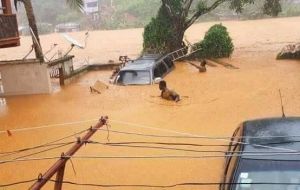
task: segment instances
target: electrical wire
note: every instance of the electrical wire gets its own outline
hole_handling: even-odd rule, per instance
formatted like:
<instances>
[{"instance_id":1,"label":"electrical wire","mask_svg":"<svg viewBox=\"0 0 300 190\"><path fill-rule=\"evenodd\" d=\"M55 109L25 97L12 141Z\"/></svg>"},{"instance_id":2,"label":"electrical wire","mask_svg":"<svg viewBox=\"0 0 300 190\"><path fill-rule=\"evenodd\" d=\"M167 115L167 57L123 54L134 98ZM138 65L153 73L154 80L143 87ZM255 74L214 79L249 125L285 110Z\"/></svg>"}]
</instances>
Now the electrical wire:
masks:
<instances>
[{"instance_id":1,"label":"electrical wire","mask_svg":"<svg viewBox=\"0 0 300 190\"><path fill-rule=\"evenodd\" d=\"M67 142L69 143L65 143L61 145L54 147L44 150L36 152L22 156L20 156L16 158L12 159L15 160L25 158L35 155L36 155L46 152L57 149L67 146L74 143L75 142Z\"/></svg>"},{"instance_id":2,"label":"electrical wire","mask_svg":"<svg viewBox=\"0 0 300 190\"><path fill-rule=\"evenodd\" d=\"M200 150L190 149L176 148L172 148L160 146L148 146L132 145L117 143L104 143L92 141L88 141L84 143L92 144L96 144L106 146L120 147L133 148L139 148L154 149L169 150L182 151L189 152L208 153L221 153L226 154L224 153L231 154L247 154L249 153L254 154L279 153L289 153L291 152L273 151L231 151L213 150ZM168 144L166 143L161 143L164 144ZM130 141L129 144L131 144ZM153 144L151 143L150 143L148 144ZM132 143L134 143L133 141Z\"/></svg>"},{"instance_id":3,"label":"electrical wire","mask_svg":"<svg viewBox=\"0 0 300 190\"><path fill-rule=\"evenodd\" d=\"M33 180L28 180L24 181L16 182L8 184L0 184L1 189L2 188L14 186L22 184L31 183L36 181L36 179L31 179Z\"/></svg>"},{"instance_id":4,"label":"electrical wire","mask_svg":"<svg viewBox=\"0 0 300 190\"><path fill-rule=\"evenodd\" d=\"M211 137L203 136L199 136L191 134L189 134L193 136L175 136L157 135L147 134L143 133L127 132L114 130L110 130L110 132L115 133L131 135L134 135L148 137L167 138L176 138L174 139L181 138L197 138L213 140L224 141L231 143L234 143L234 145L240 144L243 145L249 145L262 148L266 148L271 149L283 151L296 152L300 152L300 151L291 149L283 148L268 146L266 145L277 144L275 143L257 144L248 143L244 142L237 141L233 141L226 139L215 138ZM97 129L102 131L105 129ZM280 144L282 143L277 143ZM228 144L227 146L229 146Z\"/></svg>"},{"instance_id":5,"label":"electrical wire","mask_svg":"<svg viewBox=\"0 0 300 190\"><path fill-rule=\"evenodd\" d=\"M163 129L155 127L152 127L144 125L127 122L123 121L113 120L108 120L114 123L122 124L128 126L143 128L145 128L155 130L159 130L165 132L169 132L179 134L186 134L182 136L177 136L157 135L147 135L149 136L156 137L177 138L193 138L198 139L196 138L210 139L214 139L212 140L219 139L230 139L233 137L227 136L217 137L209 136L205 136L195 135L187 133L171 130ZM92 119L88 120L85 120L77 121L62 123L45 125L34 127L30 127L8 130L11 132L18 132L34 130L35 130L54 127L61 126L71 125L76 124L85 123L93 121L97 121L100 119ZM254 139L275 138L295 138L299 137L300 139L300 135L292 135L290 136L261 136L257 137L253 136L244 136L236 137L239 139ZM0 130L0 134L4 133L8 133L7 132L6 130L2 130L1 132ZM130 132L121 132L121 131L119 133L124 133L130 134Z\"/></svg>"},{"instance_id":6,"label":"electrical wire","mask_svg":"<svg viewBox=\"0 0 300 190\"><path fill-rule=\"evenodd\" d=\"M18 153L22 153L22 152L34 150L47 147L57 146L67 144L65 143L56 143L52 144L40 146L37 146L33 148L31 148L21 149L23 150L18 152L14 151L8 152L4 152L0 153L0 158L6 157L17 154Z\"/></svg>"},{"instance_id":7,"label":"electrical wire","mask_svg":"<svg viewBox=\"0 0 300 190\"><path fill-rule=\"evenodd\" d=\"M187 146L204 147L228 147L228 144L224 145L226 144L204 144L188 143L174 143L158 142L143 142L136 141L132 142L118 142L110 143L106 143L104 144L112 145L116 145L120 144L123 145L130 144L128 145L133 144L151 144L160 145L177 146Z\"/></svg>"},{"instance_id":8,"label":"electrical wire","mask_svg":"<svg viewBox=\"0 0 300 190\"><path fill-rule=\"evenodd\" d=\"M147 137L162 138L166 138L185 139L203 139L203 137L184 136L180 136L158 135L141 133L133 132L128 132L117 130L109 130L109 132L120 134L130 135ZM282 144L286 144L291 143L300 142L300 140L289 140L289 141L271 142L260 144L258 145L269 145ZM228 147L230 145L226 144L221 145L215 144L217 145L211 144L204 144L198 146L224 146ZM267 136L269 137L264 137L267 138L288 138L288 136ZM102 131L108 131L105 129L96 129ZM295 136L289 136L292 137L297 137ZM214 138L212 137L206 137L209 138ZM215 137L218 138L222 138L220 137ZM255 138L259 138L257 137L252 137ZM182 144L185 145L189 145L187 144ZM253 145L251 144L249 143L249 145ZM240 138L241 139L244 137ZM244 138L246 138L245 136ZM239 144L238 142L237 144ZM234 143L233 145L235 145Z\"/></svg>"},{"instance_id":9,"label":"electrical wire","mask_svg":"<svg viewBox=\"0 0 300 190\"><path fill-rule=\"evenodd\" d=\"M299 151L291 149L285 148L276 147L268 146L257 144L255 144L238 141L229 140L228 138L211 137L207 136L191 134L190 133L182 132L166 129L164 129L153 127L143 125L133 124L135 123L124 122L113 120L109 120L120 124L126 125L131 127L149 129L154 130L171 133L195 137L206 139L210 139L218 141L224 141L232 143L235 143L243 145L251 145L256 147L280 150L285 151L295 152L299 152Z\"/></svg>"},{"instance_id":10,"label":"electrical wire","mask_svg":"<svg viewBox=\"0 0 300 190\"><path fill-rule=\"evenodd\" d=\"M154 155L128 156L124 155L120 156L104 156L88 155L80 156L82 155L76 156L64 156L56 157L58 156L50 157L30 158L19 159L15 160L4 160L0 161L0 164L9 163L19 162L36 161L46 160L59 159L69 158L78 159L213 159L217 158L236 157L251 157L251 159L255 157L260 158L258 157L263 157L284 156L299 156L300 154L300 153L292 153L288 152L288 153L264 153L255 154L257 153L249 154L235 154L215 155L164 155L152 156ZM273 160L271 159L266 159L269 160Z\"/></svg>"},{"instance_id":11,"label":"electrical wire","mask_svg":"<svg viewBox=\"0 0 300 190\"><path fill-rule=\"evenodd\" d=\"M83 133L89 130L90 129L86 129L81 131L80 131L70 135L54 140L43 144L31 147L29 147L17 150L12 151L2 152L0 153L0 157L4 157L13 155L23 152L37 149L50 146L54 146L57 144L54 144L63 140L65 140L69 138L74 137Z\"/></svg>"},{"instance_id":12,"label":"electrical wire","mask_svg":"<svg viewBox=\"0 0 300 190\"><path fill-rule=\"evenodd\" d=\"M270 182L261 182L241 183L236 183L234 182L230 183L210 182L190 182L180 183L168 185L155 185L135 184L112 184L114 185L107 184L103 184L85 183L81 183L64 180L65 181L61 181L50 179L49 182L61 184L67 184L77 186L83 186L88 187L86 186L93 187L97 187L110 188L123 187L142 188L140 187L147 188L171 188L181 186L207 186L228 185L294 185L296 186L300 185L300 183L296 183L288 182L284 183ZM22 184L30 183L38 181L36 179L32 179L32 180L21 181L8 184L0 184L1 188L14 186Z\"/></svg>"},{"instance_id":13,"label":"electrical wire","mask_svg":"<svg viewBox=\"0 0 300 190\"><path fill-rule=\"evenodd\" d=\"M207 186L226 185L300 185L300 183L279 183L273 182L275 183L269 182L262 182L242 183L230 183L210 182L198 182L184 183L180 183L169 185L153 185L131 184L127 185L117 184L113 185L103 184L81 183L74 182L70 181L62 181L52 180L52 179L48 181L61 184L66 184L80 186L100 187L108 188L123 187L134 187L139 188L137 187L152 188L171 188L181 186Z\"/></svg>"},{"instance_id":14,"label":"electrical wire","mask_svg":"<svg viewBox=\"0 0 300 190\"><path fill-rule=\"evenodd\" d=\"M92 119L88 120L76 121L71 122L55 124L44 125L35 127L28 127L24 128L14 129L8 130L13 133L14 132L21 132L35 130L43 129L47 128L51 128L61 126L59 127L64 126L65 126L77 124L85 123L93 121L97 121L100 119ZM0 134L7 133L7 131L6 130L2 130L1 132L0 130Z\"/></svg>"},{"instance_id":15,"label":"electrical wire","mask_svg":"<svg viewBox=\"0 0 300 190\"><path fill-rule=\"evenodd\" d=\"M162 128L149 126L141 124L137 124L129 122L114 120L110 119L109 122L120 124L131 127L137 128L141 128L154 130L159 131L176 134L180 134L180 136L162 136L160 137L165 137L192 138L196 138L211 139L215 140L216 139L230 139L233 137L231 136L218 136L220 137L214 136L204 136L196 135L184 132L177 131L168 129L164 129ZM256 139L275 138L295 138L300 137L300 135L279 135L275 136L240 136L235 138L242 139Z\"/></svg>"}]
</instances>

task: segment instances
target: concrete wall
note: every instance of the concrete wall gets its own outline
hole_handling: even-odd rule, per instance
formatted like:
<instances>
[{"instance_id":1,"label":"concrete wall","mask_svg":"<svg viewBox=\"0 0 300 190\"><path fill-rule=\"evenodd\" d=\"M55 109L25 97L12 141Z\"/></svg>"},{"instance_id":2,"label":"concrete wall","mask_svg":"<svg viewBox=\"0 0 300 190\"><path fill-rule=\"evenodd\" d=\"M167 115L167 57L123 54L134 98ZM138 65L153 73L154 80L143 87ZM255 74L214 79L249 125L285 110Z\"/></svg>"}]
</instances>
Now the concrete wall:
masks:
<instances>
[{"instance_id":1,"label":"concrete wall","mask_svg":"<svg viewBox=\"0 0 300 190\"><path fill-rule=\"evenodd\" d=\"M21 62L13 62L7 63L0 62L0 71L2 79L2 82L4 93L0 94L4 96L13 95L17 95L40 94L46 94L51 93L52 89L49 72L46 64L41 64L35 60L31 61Z\"/></svg>"}]
</instances>

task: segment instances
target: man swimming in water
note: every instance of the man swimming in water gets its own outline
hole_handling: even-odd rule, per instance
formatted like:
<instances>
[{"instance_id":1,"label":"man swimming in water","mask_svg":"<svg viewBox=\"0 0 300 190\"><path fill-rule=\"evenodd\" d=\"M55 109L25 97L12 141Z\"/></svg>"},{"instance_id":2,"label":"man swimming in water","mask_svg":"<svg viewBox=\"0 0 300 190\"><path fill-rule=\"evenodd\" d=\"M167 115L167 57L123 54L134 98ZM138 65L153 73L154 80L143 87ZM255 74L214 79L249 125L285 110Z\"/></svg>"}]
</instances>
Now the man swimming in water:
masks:
<instances>
[{"instance_id":1,"label":"man swimming in water","mask_svg":"<svg viewBox=\"0 0 300 190\"><path fill-rule=\"evenodd\" d=\"M175 91L171 90L170 91L167 87L166 81L162 80L162 82L161 80L159 84L159 88L161 91L161 96L163 99L170 100L177 102L180 101L180 97Z\"/></svg>"}]
</instances>

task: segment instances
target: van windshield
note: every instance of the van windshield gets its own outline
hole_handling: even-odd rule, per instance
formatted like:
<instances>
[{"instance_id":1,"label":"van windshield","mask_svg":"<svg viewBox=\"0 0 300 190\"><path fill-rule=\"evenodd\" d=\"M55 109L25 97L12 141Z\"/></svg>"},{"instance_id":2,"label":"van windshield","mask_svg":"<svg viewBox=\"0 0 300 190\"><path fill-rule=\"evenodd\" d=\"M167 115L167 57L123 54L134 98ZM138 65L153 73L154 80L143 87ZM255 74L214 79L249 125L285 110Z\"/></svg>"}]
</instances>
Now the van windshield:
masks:
<instances>
[{"instance_id":1,"label":"van windshield","mask_svg":"<svg viewBox=\"0 0 300 190\"><path fill-rule=\"evenodd\" d=\"M150 73L149 71L140 71L131 70L127 71L121 71L118 76L117 80L117 84L126 85L138 85L147 84L151 84Z\"/></svg>"}]
</instances>

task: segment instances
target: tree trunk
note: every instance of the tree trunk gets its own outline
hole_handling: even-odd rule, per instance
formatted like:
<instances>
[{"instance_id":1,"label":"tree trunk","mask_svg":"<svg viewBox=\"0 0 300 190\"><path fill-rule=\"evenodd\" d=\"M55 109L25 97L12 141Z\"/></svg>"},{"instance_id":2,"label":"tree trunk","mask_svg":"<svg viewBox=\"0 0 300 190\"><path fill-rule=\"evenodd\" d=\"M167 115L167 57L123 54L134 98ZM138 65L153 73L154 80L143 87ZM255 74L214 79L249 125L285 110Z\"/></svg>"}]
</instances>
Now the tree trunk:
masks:
<instances>
[{"instance_id":1,"label":"tree trunk","mask_svg":"<svg viewBox=\"0 0 300 190\"><path fill-rule=\"evenodd\" d=\"M170 39L168 45L168 51L170 52L183 48L185 46L183 42L184 35L185 31L184 26L180 20L177 20L176 23L173 24L174 28L172 31L172 36L171 34Z\"/></svg>"},{"instance_id":2,"label":"tree trunk","mask_svg":"<svg viewBox=\"0 0 300 190\"><path fill-rule=\"evenodd\" d=\"M43 55L39 37L38 30L37 26L33 9L32 5L31 0L25 0L21 2L25 3L24 4L25 9L28 20L29 26L32 29L34 36L32 36L32 39L35 52L36 58L40 60L42 62L44 62L44 57Z\"/></svg>"}]
</instances>

